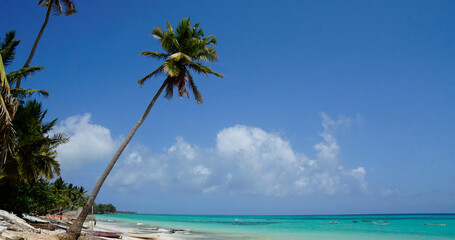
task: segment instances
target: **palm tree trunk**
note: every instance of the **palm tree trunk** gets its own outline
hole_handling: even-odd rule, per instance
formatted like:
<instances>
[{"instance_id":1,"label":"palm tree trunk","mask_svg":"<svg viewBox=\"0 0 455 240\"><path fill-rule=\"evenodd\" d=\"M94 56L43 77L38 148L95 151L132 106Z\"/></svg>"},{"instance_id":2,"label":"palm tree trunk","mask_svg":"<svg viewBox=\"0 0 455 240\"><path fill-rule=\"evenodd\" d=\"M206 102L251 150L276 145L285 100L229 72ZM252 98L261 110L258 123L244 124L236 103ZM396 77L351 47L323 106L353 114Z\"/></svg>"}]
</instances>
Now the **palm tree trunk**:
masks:
<instances>
[{"instance_id":1,"label":"palm tree trunk","mask_svg":"<svg viewBox=\"0 0 455 240\"><path fill-rule=\"evenodd\" d=\"M165 80L161 87L155 95L142 116L139 120L134 126L113 157L103 173L100 177L92 192L87 201L82 211L78 217L68 229L65 238L75 240L80 236L81 232L82 226L94 202L97 195L105 180L114 166L121 154L128 144L138 129L144 121L148 115L151 109L159 96L162 92L165 87L168 83L168 80Z\"/></svg>"},{"instance_id":2,"label":"palm tree trunk","mask_svg":"<svg viewBox=\"0 0 455 240\"><path fill-rule=\"evenodd\" d=\"M51 11L54 0L50 0L48 8L46 14L45 20L34 43L32 49L26 62L24 65L24 67L28 67L33 57L37 47L39 41L47 25L49 19L50 11ZM20 88L22 77L19 77L16 84L16 88Z\"/></svg>"}]
</instances>

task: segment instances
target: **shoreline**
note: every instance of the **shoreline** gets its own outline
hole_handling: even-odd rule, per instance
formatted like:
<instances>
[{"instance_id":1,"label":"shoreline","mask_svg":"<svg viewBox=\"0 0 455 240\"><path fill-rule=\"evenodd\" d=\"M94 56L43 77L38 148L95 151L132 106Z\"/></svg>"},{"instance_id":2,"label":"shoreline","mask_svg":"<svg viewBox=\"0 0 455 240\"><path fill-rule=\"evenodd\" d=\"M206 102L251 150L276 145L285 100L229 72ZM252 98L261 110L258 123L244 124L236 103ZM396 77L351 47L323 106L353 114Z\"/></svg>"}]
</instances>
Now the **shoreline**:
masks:
<instances>
[{"instance_id":1,"label":"shoreline","mask_svg":"<svg viewBox=\"0 0 455 240\"><path fill-rule=\"evenodd\" d=\"M97 220L97 223L95 227L94 226L94 231L118 232L123 234L122 240L123 239L136 240L142 240L144 239L129 236L129 234L134 233L139 233L137 228L122 226L122 224L118 222L114 222L102 221ZM163 240L179 240L186 239L182 236L179 236L179 234L175 234L167 233L163 231L164 232L159 232L159 237L156 239Z\"/></svg>"},{"instance_id":2,"label":"shoreline","mask_svg":"<svg viewBox=\"0 0 455 240\"><path fill-rule=\"evenodd\" d=\"M260 239L277 240L286 239L293 240L310 239L315 240L328 239L345 240L360 239L365 240L388 239L406 240L416 236L423 240L445 240L452 239L455 234L455 217L446 217L449 215L443 215L412 217L408 215L395 216L391 215L387 218L383 215L357 215L341 217L337 215L313 217L278 217L272 220L266 217L248 216L219 216L195 215L187 216L151 215L147 217L143 215L127 214L109 215L95 215L97 224L92 231L112 232L122 233L122 239L140 240L140 237L167 240L186 240L190 239L207 240L229 240ZM0 210L0 225L9 228L0 235L0 240L18 240L22 239L41 240L59 240L59 235L65 232L59 229L52 231L32 227L22 219L13 214ZM89 228L83 229L84 235L79 239L83 240L116 239L91 236L92 230L92 222L90 216L84 225ZM171 229L188 229L174 231ZM143 234L141 236L132 234Z\"/></svg>"}]
</instances>

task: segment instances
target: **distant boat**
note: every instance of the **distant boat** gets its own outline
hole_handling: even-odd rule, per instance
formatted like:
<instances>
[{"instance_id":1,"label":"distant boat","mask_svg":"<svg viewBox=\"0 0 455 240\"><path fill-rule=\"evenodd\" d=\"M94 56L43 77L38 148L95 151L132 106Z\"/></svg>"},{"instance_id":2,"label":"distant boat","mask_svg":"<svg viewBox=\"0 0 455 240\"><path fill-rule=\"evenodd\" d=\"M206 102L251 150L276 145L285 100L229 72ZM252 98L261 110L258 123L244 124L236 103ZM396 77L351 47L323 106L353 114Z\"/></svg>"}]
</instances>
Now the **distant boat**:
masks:
<instances>
[{"instance_id":1,"label":"distant boat","mask_svg":"<svg viewBox=\"0 0 455 240\"><path fill-rule=\"evenodd\" d=\"M353 219L353 223L358 223L358 221L354 220Z\"/></svg>"},{"instance_id":2,"label":"distant boat","mask_svg":"<svg viewBox=\"0 0 455 240\"><path fill-rule=\"evenodd\" d=\"M386 221L380 221L378 222L373 222L373 224L378 225L387 225L390 223Z\"/></svg>"},{"instance_id":3,"label":"distant boat","mask_svg":"<svg viewBox=\"0 0 455 240\"><path fill-rule=\"evenodd\" d=\"M338 222L329 221L330 224L338 224Z\"/></svg>"},{"instance_id":4,"label":"distant boat","mask_svg":"<svg viewBox=\"0 0 455 240\"><path fill-rule=\"evenodd\" d=\"M170 232L173 233L179 232L188 233L192 231L194 229L190 228L187 228L189 229L171 229Z\"/></svg>"},{"instance_id":5,"label":"distant boat","mask_svg":"<svg viewBox=\"0 0 455 240\"><path fill-rule=\"evenodd\" d=\"M424 223L424 225L439 226L446 226L446 224L444 223Z\"/></svg>"}]
</instances>

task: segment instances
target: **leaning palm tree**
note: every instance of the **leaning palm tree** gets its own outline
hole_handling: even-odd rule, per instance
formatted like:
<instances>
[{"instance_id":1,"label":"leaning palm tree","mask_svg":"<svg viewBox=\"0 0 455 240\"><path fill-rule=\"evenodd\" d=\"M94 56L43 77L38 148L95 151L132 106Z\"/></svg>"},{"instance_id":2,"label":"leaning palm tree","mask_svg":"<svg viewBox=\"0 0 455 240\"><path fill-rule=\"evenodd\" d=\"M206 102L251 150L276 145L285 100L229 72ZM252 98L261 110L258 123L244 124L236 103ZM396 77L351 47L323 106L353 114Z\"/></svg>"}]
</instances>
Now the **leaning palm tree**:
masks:
<instances>
[{"instance_id":1,"label":"leaning palm tree","mask_svg":"<svg viewBox=\"0 0 455 240\"><path fill-rule=\"evenodd\" d=\"M12 123L11 113L14 105L15 105L15 98L11 94L10 89L4 68L3 61L0 53L0 135L1 139L0 148L0 174L2 169L5 162L6 162L7 152L11 152L12 145L8 145L9 141L8 140L9 138L14 136L14 131Z\"/></svg>"},{"instance_id":2,"label":"leaning palm tree","mask_svg":"<svg viewBox=\"0 0 455 240\"><path fill-rule=\"evenodd\" d=\"M24 67L28 67L35 53L37 46L44 31L47 25L51 11L54 11L55 15L60 15L64 13L67 17L68 16L77 12L74 3L70 0L39 0L38 4L43 7L47 7L47 11L45 16L45 20L37 36L33 45L30 53L29 56L24 65ZM16 83L16 88L20 88L22 78L19 78Z\"/></svg>"},{"instance_id":3,"label":"leaning palm tree","mask_svg":"<svg viewBox=\"0 0 455 240\"><path fill-rule=\"evenodd\" d=\"M163 74L165 78L164 82L149 104L141 118L134 126L113 157L105 170L99 179L87 201L82 211L74 223L67 231L66 237L70 239L76 239L79 237L83 223L87 216L102 185L120 156L134 135L137 130L146 118L154 104L164 89L166 89L165 97L172 98L174 87L177 87L179 97L189 96L188 89L191 89L198 104L203 104L202 97L197 88L190 72L191 70L197 73L202 73L205 75L212 74L218 77L225 77L215 72L208 66L203 65L203 61L211 63L218 61L215 48L216 42L216 37L212 35L205 37L202 28L199 28L199 23L191 26L189 17L188 19L182 19L175 30L167 22L167 31L156 27L152 30L152 35L159 40L165 53L146 51L140 54L153 58L164 60L163 64L155 70L138 81L140 87L148 79L159 74Z\"/></svg>"}]
</instances>

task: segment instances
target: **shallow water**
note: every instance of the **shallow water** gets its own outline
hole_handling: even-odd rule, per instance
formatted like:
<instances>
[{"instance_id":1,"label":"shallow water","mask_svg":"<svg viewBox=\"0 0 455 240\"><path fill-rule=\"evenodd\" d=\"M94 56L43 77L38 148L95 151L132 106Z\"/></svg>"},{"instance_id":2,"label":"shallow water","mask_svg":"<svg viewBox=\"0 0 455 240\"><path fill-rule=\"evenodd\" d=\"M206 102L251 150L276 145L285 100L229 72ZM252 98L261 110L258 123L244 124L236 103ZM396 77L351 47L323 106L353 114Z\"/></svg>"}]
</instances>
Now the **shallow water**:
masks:
<instances>
[{"instance_id":1,"label":"shallow water","mask_svg":"<svg viewBox=\"0 0 455 240\"><path fill-rule=\"evenodd\" d=\"M109 214L107 215L97 215L98 221L113 221L118 224L134 228L139 232L152 232L165 231L171 229L181 229L194 228L190 234L180 234L183 238L192 239L258 239L323 240L362 240L385 239L404 240L417 239L421 240L446 239L455 239L455 214L395 215L348 215L314 216L233 216L201 215L163 215L141 214ZM425 225L425 223L443 223L447 226L435 226ZM377 225L372 222L388 221L388 225ZM366 223L362 220L372 220ZM338 222L333 225L329 222Z\"/></svg>"}]
</instances>

